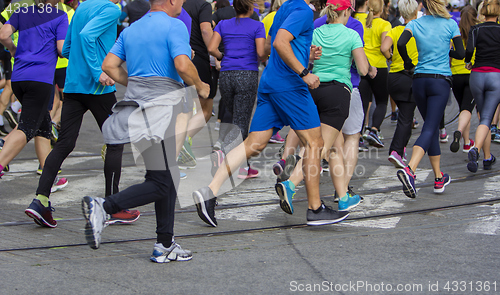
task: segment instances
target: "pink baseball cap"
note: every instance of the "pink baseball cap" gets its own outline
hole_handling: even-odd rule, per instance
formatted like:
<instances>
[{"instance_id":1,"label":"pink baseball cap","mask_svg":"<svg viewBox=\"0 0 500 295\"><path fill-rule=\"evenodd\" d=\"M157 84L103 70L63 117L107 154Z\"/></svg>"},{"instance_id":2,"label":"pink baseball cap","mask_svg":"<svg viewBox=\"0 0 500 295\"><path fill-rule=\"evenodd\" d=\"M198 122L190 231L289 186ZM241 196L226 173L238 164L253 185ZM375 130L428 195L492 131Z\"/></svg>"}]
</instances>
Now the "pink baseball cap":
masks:
<instances>
[{"instance_id":1,"label":"pink baseball cap","mask_svg":"<svg viewBox=\"0 0 500 295\"><path fill-rule=\"evenodd\" d=\"M350 0L328 0L327 2L327 6L328 4L335 5L339 5L339 7L335 10L340 11L350 8L353 10L355 10L354 9Z\"/></svg>"}]
</instances>

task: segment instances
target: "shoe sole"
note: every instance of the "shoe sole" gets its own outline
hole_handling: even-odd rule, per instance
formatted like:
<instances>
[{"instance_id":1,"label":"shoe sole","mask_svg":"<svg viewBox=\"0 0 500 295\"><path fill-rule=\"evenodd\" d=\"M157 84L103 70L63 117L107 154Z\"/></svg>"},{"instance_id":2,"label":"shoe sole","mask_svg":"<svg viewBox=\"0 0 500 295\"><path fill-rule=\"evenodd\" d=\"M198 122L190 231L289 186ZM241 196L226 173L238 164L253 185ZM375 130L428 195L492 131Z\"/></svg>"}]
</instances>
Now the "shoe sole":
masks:
<instances>
[{"instance_id":1,"label":"shoe sole","mask_svg":"<svg viewBox=\"0 0 500 295\"><path fill-rule=\"evenodd\" d=\"M348 217L350 213L347 213L347 214L337 219L331 220L325 220L309 221L308 220L307 225L311 226L315 226L332 224L340 222L344 220Z\"/></svg>"},{"instance_id":2,"label":"shoe sole","mask_svg":"<svg viewBox=\"0 0 500 295\"><path fill-rule=\"evenodd\" d=\"M462 136L461 132L459 131L455 131L453 135L453 140L450 146L450 151L452 151L454 153L458 152L460 145L460 140Z\"/></svg>"},{"instance_id":3,"label":"shoe sole","mask_svg":"<svg viewBox=\"0 0 500 295\"><path fill-rule=\"evenodd\" d=\"M198 191L194 191L192 195L197 209L198 216L206 223L214 227L217 227L217 224L213 221L212 220L209 215L205 205L205 200L204 200L202 195Z\"/></svg>"},{"instance_id":4,"label":"shoe sole","mask_svg":"<svg viewBox=\"0 0 500 295\"><path fill-rule=\"evenodd\" d=\"M8 122L11 128L14 129L18 124L17 119L13 117L13 115L10 111L6 111L5 110L4 115Z\"/></svg>"},{"instance_id":5,"label":"shoe sole","mask_svg":"<svg viewBox=\"0 0 500 295\"><path fill-rule=\"evenodd\" d=\"M286 189L283 184L279 183L275 185L275 189L280 199L280 206L283 211L288 214L293 214L293 205L288 200Z\"/></svg>"},{"instance_id":6,"label":"shoe sole","mask_svg":"<svg viewBox=\"0 0 500 295\"><path fill-rule=\"evenodd\" d=\"M273 169L273 173L277 176L281 175L282 171L283 173L283 167L278 163L274 163L272 169Z\"/></svg>"},{"instance_id":7,"label":"shoe sole","mask_svg":"<svg viewBox=\"0 0 500 295\"><path fill-rule=\"evenodd\" d=\"M477 172L478 168L478 158L480 157L474 157L469 151L468 156L469 163L467 164L467 168L469 171L474 173Z\"/></svg>"},{"instance_id":8,"label":"shoe sole","mask_svg":"<svg viewBox=\"0 0 500 295\"><path fill-rule=\"evenodd\" d=\"M389 162L391 162L395 167L396 168L404 168L406 167L403 162L401 162L395 157L391 155L388 158Z\"/></svg>"},{"instance_id":9,"label":"shoe sole","mask_svg":"<svg viewBox=\"0 0 500 295\"><path fill-rule=\"evenodd\" d=\"M211 174L213 178L219 168L220 164L222 161L221 157L221 153L220 151L216 151L212 153L211 153L210 157L211 161Z\"/></svg>"},{"instance_id":10,"label":"shoe sole","mask_svg":"<svg viewBox=\"0 0 500 295\"><path fill-rule=\"evenodd\" d=\"M91 248L95 250L99 248L100 244L94 232L92 223L90 219L90 210L91 212L93 205L91 204L93 200L89 197L87 196L82 199L82 212L86 220L85 230L84 232L87 243Z\"/></svg>"},{"instance_id":11,"label":"shoe sole","mask_svg":"<svg viewBox=\"0 0 500 295\"><path fill-rule=\"evenodd\" d=\"M403 191L406 196L410 198L415 198L416 196L416 190L412 187L409 179L407 173L402 170L399 170L397 173L398 179L402 182L403 186Z\"/></svg>"},{"instance_id":12,"label":"shoe sole","mask_svg":"<svg viewBox=\"0 0 500 295\"><path fill-rule=\"evenodd\" d=\"M442 188L438 189L434 188L434 193L435 193L439 194L444 192L445 191L445 187L449 184L451 183L451 177L449 177L449 180L445 183L444 183Z\"/></svg>"},{"instance_id":13,"label":"shoe sole","mask_svg":"<svg viewBox=\"0 0 500 295\"><path fill-rule=\"evenodd\" d=\"M53 228L57 227L57 223L54 225L51 224L46 221L39 213L34 210L30 209L26 209L25 212L26 215L34 220L35 223L41 226L52 228Z\"/></svg>"},{"instance_id":14,"label":"shoe sole","mask_svg":"<svg viewBox=\"0 0 500 295\"><path fill-rule=\"evenodd\" d=\"M446 138L442 139L440 137L440 143L447 143L448 141L448 135Z\"/></svg>"},{"instance_id":15,"label":"shoe sole","mask_svg":"<svg viewBox=\"0 0 500 295\"><path fill-rule=\"evenodd\" d=\"M288 180L291 175L297 164L297 158L294 156L296 155L289 155L288 157L287 155L285 166L282 173L279 176L279 177L281 181L284 181Z\"/></svg>"},{"instance_id":16,"label":"shoe sole","mask_svg":"<svg viewBox=\"0 0 500 295\"><path fill-rule=\"evenodd\" d=\"M269 143L282 144L285 142L283 141L273 140L271 139L270 138Z\"/></svg>"},{"instance_id":17,"label":"shoe sole","mask_svg":"<svg viewBox=\"0 0 500 295\"><path fill-rule=\"evenodd\" d=\"M238 175L237 177L240 179L246 179L255 178L259 176L259 174L254 174L250 175Z\"/></svg>"},{"instance_id":18,"label":"shoe sole","mask_svg":"<svg viewBox=\"0 0 500 295\"><path fill-rule=\"evenodd\" d=\"M69 181L65 181L67 182L62 185L57 186L56 184L56 186L52 186L51 189L51 193L53 193L64 188L68 185Z\"/></svg>"},{"instance_id":19,"label":"shoe sole","mask_svg":"<svg viewBox=\"0 0 500 295\"><path fill-rule=\"evenodd\" d=\"M139 214L136 218L132 219L124 220L126 219L117 219L111 220L111 219L107 221L107 224L110 225L119 223L122 224L129 224L134 222L138 220L141 215Z\"/></svg>"},{"instance_id":20,"label":"shoe sole","mask_svg":"<svg viewBox=\"0 0 500 295\"><path fill-rule=\"evenodd\" d=\"M369 144L375 147L379 148L383 148L384 146L384 144L380 142L371 136L367 136L366 140L370 143Z\"/></svg>"}]
</instances>

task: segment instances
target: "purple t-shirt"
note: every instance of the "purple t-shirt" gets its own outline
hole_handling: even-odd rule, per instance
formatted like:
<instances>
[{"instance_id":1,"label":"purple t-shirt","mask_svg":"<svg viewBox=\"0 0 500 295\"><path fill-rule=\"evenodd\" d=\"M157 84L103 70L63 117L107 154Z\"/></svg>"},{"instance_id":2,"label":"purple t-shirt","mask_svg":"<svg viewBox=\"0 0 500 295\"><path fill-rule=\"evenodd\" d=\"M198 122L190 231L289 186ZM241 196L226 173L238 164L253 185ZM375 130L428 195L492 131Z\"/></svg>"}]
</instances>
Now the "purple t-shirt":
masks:
<instances>
[{"instance_id":1,"label":"purple t-shirt","mask_svg":"<svg viewBox=\"0 0 500 295\"><path fill-rule=\"evenodd\" d=\"M254 20L249 18L232 18L232 19L220 21L215 28L214 31L220 34L224 47L224 57L221 63L221 71L238 70L247 70L258 71L258 56L256 50L256 46L255 39L260 38L265 38L265 31L263 23Z\"/></svg>"},{"instance_id":2,"label":"purple t-shirt","mask_svg":"<svg viewBox=\"0 0 500 295\"><path fill-rule=\"evenodd\" d=\"M182 21L186 26L188 31L189 37L191 34L192 19L190 16L184 8L182 8L180 15L176 18Z\"/></svg>"},{"instance_id":3,"label":"purple t-shirt","mask_svg":"<svg viewBox=\"0 0 500 295\"><path fill-rule=\"evenodd\" d=\"M354 30L359 34L364 45L363 37L364 31L363 26L361 22L351 17L350 16L347 22L346 27ZM356 68L353 66L351 66L351 82L354 88L359 86L360 78ZM325 24L326 24L327 17L326 15L324 16L319 18L314 21L314 27L315 29Z\"/></svg>"},{"instance_id":4,"label":"purple t-shirt","mask_svg":"<svg viewBox=\"0 0 500 295\"><path fill-rule=\"evenodd\" d=\"M23 81L31 81L42 82L52 84L54 79L54 74L58 56L57 45L57 40L64 40L68 29L68 19L67 15L64 11L53 8L50 13L43 9L36 8L36 6L32 6L27 8L22 8L14 12L7 23L13 26L19 33L19 40L14 60L14 65L12 75L12 82Z\"/></svg>"}]
</instances>

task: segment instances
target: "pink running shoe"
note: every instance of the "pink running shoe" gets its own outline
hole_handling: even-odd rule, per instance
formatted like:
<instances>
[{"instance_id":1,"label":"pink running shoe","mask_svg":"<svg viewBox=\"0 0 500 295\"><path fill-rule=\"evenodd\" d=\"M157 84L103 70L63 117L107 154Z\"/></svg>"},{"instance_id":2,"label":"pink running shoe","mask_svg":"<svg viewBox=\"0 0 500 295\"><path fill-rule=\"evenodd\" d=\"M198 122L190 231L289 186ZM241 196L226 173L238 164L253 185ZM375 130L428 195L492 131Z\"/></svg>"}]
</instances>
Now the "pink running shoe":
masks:
<instances>
[{"instance_id":1,"label":"pink running shoe","mask_svg":"<svg viewBox=\"0 0 500 295\"><path fill-rule=\"evenodd\" d=\"M396 168L405 168L406 166L404 162L402 157L395 151L392 151L388 159Z\"/></svg>"},{"instance_id":2,"label":"pink running shoe","mask_svg":"<svg viewBox=\"0 0 500 295\"><path fill-rule=\"evenodd\" d=\"M246 168L240 168L238 178L243 179L255 178L259 176L259 172L258 170L248 167Z\"/></svg>"},{"instance_id":3,"label":"pink running shoe","mask_svg":"<svg viewBox=\"0 0 500 295\"><path fill-rule=\"evenodd\" d=\"M281 143L281 144L285 142L285 140L281 137L279 133L276 133L275 135L270 138L269 143Z\"/></svg>"},{"instance_id":4,"label":"pink running shoe","mask_svg":"<svg viewBox=\"0 0 500 295\"><path fill-rule=\"evenodd\" d=\"M54 181L53 185L51 188L51 193L55 192L67 186L68 185L68 181L66 178L62 178L56 177Z\"/></svg>"},{"instance_id":5,"label":"pink running shoe","mask_svg":"<svg viewBox=\"0 0 500 295\"><path fill-rule=\"evenodd\" d=\"M464 153L468 153L470 150L471 149L475 147L475 143L471 138L469 144L466 145L465 143L463 146L463 151Z\"/></svg>"}]
</instances>

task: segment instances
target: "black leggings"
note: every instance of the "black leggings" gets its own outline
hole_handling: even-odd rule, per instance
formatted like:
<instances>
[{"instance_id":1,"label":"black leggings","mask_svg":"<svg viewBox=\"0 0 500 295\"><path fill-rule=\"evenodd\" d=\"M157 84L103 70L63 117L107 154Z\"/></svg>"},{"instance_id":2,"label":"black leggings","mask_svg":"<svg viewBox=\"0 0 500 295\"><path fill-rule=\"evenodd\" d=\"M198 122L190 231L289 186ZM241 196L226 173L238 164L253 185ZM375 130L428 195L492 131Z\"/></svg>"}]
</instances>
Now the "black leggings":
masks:
<instances>
[{"instance_id":1,"label":"black leggings","mask_svg":"<svg viewBox=\"0 0 500 295\"><path fill-rule=\"evenodd\" d=\"M375 98L376 106L373 116L372 121L372 126L380 130L380 127L385 117L388 101L388 68L377 68L377 73L376 78L372 79L368 76L361 77L360 83L358 88L363 102L363 107L365 115L368 110L368 106L372 99L373 94Z\"/></svg>"},{"instance_id":2,"label":"black leggings","mask_svg":"<svg viewBox=\"0 0 500 295\"><path fill-rule=\"evenodd\" d=\"M49 104L53 86L47 83L30 81L20 81L18 82L12 82L12 89L17 98L23 106L19 122L18 130L22 131L26 137L26 141L28 142L36 136L40 136L49 139L51 134L51 120L49 112L47 109L48 104Z\"/></svg>"},{"instance_id":3,"label":"black leggings","mask_svg":"<svg viewBox=\"0 0 500 295\"><path fill-rule=\"evenodd\" d=\"M49 197L50 190L63 162L73 150L75 147L84 114L89 110L91 111L100 129L101 129L104 122L112 113L112 106L117 102L114 93L99 95L65 93L65 97L63 104L61 118L61 127L58 140L54 148L47 157L36 193ZM106 184L105 191L106 196L118 192L119 181L121 174L121 165L122 161L123 145L107 145L107 150L105 159L104 170L105 180Z\"/></svg>"},{"instance_id":4,"label":"black leggings","mask_svg":"<svg viewBox=\"0 0 500 295\"><path fill-rule=\"evenodd\" d=\"M256 98L258 86L258 71L224 71L220 73L219 86L221 94L221 101L224 105L225 109L224 117L220 128L219 141L222 142L223 151L227 153L240 143L237 139L241 133L243 141L248 135L249 125Z\"/></svg>"},{"instance_id":5,"label":"black leggings","mask_svg":"<svg viewBox=\"0 0 500 295\"><path fill-rule=\"evenodd\" d=\"M457 101L461 112L465 110L472 112L476 104L473 97L469 84L470 74L460 74L458 75L453 75L452 90Z\"/></svg>"},{"instance_id":6,"label":"black leggings","mask_svg":"<svg viewBox=\"0 0 500 295\"><path fill-rule=\"evenodd\" d=\"M142 206L154 202L157 224L157 242L161 243L165 245L170 245L174 232L174 213L178 187L180 179L180 175L178 167L176 163L175 146L175 120L176 116L174 114L165 135L165 139L160 143L151 143L150 147L141 153L146 169L145 181L140 184L133 185L122 191L105 198L104 208L108 214L113 214L122 210ZM175 166L168 166L171 162Z\"/></svg>"}]
</instances>

